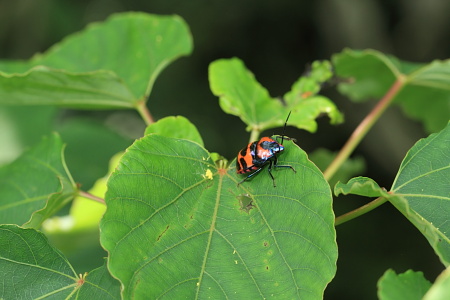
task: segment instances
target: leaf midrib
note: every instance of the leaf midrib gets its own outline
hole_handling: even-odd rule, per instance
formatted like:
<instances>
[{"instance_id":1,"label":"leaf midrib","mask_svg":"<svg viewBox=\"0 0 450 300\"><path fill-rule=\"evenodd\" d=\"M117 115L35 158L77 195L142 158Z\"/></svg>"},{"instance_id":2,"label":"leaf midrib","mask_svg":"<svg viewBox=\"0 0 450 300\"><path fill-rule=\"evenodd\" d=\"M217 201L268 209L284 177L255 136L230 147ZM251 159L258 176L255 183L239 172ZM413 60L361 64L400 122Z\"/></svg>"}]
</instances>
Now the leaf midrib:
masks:
<instances>
[{"instance_id":1,"label":"leaf midrib","mask_svg":"<svg viewBox=\"0 0 450 300\"><path fill-rule=\"evenodd\" d=\"M213 234L215 230L215 225L216 223L218 210L221 197L220 198L222 188L223 180L223 176L219 176L218 188L217 189L216 198L213 215L211 221L211 225L209 230L209 234L206 246L205 253L200 272L199 278L197 284L197 288L196 292L195 299L199 299L199 295L203 276L205 272L207 259L209 254L212 238Z\"/></svg>"},{"instance_id":2,"label":"leaf midrib","mask_svg":"<svg viewBox=\"0 0 450 300\"><path fill-rule=\"evenodd\" d=\"M426 177L434 173L442 171L450 168L450 165L436 169L431 170L425 173L423 173L418 176L416 176L407 181L404 182L400 185L396 187L391 191L395 192L398 191L417 180L418 180L421 178Z\"/></svg>"},{"instance_id":3,"label":"leaf midrib","mask_svg":"<svg viewBox=\"0 0 450 300\"><path fill-rule=\"evenodd\" d=\"M391 189L394 191L399 189L398 185L396 188L396 186L397 182L401 176L405 168L413 161L415 157L421 153L426 148L437 138L438 138L439 134L435 134L432 138L428 137L426 143L424 143L420 149L417 149L415 153L412 153L411 157L407 158L410 153L408 151L407 155L402 163L394 181ZM414 145L412 149L417 146L417 144L424 140L422 139ZM406 183L402 183L403 186Z\"/></svg>"}]
</instances>

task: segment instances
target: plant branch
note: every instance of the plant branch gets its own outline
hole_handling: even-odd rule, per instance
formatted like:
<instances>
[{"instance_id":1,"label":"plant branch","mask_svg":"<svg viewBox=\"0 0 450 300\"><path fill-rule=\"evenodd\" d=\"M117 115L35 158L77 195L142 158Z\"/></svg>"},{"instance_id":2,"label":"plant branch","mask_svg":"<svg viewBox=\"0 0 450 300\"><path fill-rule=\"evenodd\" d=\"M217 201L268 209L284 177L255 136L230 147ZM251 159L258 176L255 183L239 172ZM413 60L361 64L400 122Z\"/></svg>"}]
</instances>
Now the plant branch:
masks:
<instances>
[{"instance_id":1,"label":"plant branch","mask_svg":"<svg viewBox=\"0 0 450 300\"><path fill-rule=\"evenodd\" d=\"M253 128L255 129L252 129L250 137L249 143L251 143L257 140L258 140L259 136L261 132L257 129Z\"/></svg>"},{"instance_id":2,"label":"plant branch","mask_svg":"<svg viewBox=\"0 0 450 300\"><path fill-rule=\"evenodd\" d=\"M146 105L146 101L142 100L138 102L136 108L139 113L146 124L147 126L155 122L151 114Z\"/></svg>"},{"instance_id":3,"label":"plant branch","mask_svg":"<svg viewBox=\"0 0 450 300\"><path fill-rule=\"evenodd\" d=\"M96 196L90 193L80 190L79 193L79 195L85 198L93 200L100 203L105 204L105 200L102 198Z\"/></svg>"},{"instance_id":4,"label":"plant branch","mask_svg":"<svg viewBox=\"0 0 450 300\"><path fill-rule=\"evenodd\" d=\"M392 102L395 97L404 85L405 77L402 76L397 78L397 79L388 91L384 96L358 126L354 131L346 143L332 162L327 168L324 173L324 178L328 181L333 177L336 172L352 153L361 141L386 109Z\"/></svg>"},{"instance_id":5,"label":"plant branch","mask_svg":"<svg viewBox=\"0 0 450 300\"><path fill-rule=\"evenodd\" d=\"M380 197L354 210L344 214L340 216L335 219L335 226L336 226L351 220L362 215L371 211L381 205L387 202L387 198L383 197Z\"/></svg>"}]
</instances>

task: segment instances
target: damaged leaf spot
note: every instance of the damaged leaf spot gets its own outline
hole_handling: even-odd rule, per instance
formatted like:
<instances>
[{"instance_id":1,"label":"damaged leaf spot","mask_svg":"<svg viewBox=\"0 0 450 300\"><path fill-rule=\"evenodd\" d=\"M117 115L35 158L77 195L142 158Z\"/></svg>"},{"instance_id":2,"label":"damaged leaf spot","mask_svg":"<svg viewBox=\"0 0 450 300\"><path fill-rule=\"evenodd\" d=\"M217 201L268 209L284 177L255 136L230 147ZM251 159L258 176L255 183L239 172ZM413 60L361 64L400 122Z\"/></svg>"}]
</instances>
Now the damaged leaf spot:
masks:
<instances>
[{"instance_id":1,"label":"damaged leaf spot","mask_svg":"<svg viewBox=\"0 0 450 300\"><path fill-rule=\"evenodd\" d=\"M240 194L237 198L239 201L240 209L244 211L248 214L250 210L254 208L253 201L249 194Z\"/></svg>"},{"instance_id":2,"label":"damaged leaf spot","mask_svg":"<svg viewBox=\"0 0 450 300\"><path fill-rule=\"evenodd\" d=\"M166 233L170 226L168 224L167 226L163 232L158 236L157 240L158 242L165 233Z\"/></svg>"},{"instance_id":3,"label":"damaged leaf spot","mask_svg":"<svg viewBox=\"0 0 450 300\"><path fill-rule=\"evenodd\" d=\"M141 279L137 279L134 285L134 288L137 288L141 282Z\"/></svg>"},{"instance_id":4,"label":"damaged leaf spot","mask_svg":"<svg viewBox=\"0 0 450 300\"><path fill-rule=\"evenodd\" d=\"M269 246L269 242L268 241L264 241L263 243L264 247L268 247Z\"/></svg>"},{"instance_id":5,"label":"damaged leaf spot","mask_svg":"<svg viewBox=\"0 0 450 300\"><path fill-rule=\"evenodd\" d=\"M311 91L307 91L301 94L302 99L305 99L311 97L314 93Z\"/></svg>"},{"instance_id":6,"label":"damaged leaf spot","mask_svg":"<svg viewBox=\"0 0 450 300\"><path fill-rule=\"evenodd\" d=\"M188 220L187 220L186 224L183 225L184 228L187 229L192 227L193 225L194 215L195 212L190 215Z\"/></svg>"}]
</instances>

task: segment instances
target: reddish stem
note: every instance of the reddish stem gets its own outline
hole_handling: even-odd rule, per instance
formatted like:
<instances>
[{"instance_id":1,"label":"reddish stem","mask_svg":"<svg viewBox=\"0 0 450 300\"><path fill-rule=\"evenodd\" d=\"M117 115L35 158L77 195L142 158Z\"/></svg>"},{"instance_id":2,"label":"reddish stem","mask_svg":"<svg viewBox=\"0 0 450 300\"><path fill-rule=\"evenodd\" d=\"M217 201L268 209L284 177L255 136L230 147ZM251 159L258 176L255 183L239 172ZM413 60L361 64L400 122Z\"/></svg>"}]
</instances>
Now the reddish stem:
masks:
<instances>
[{"instance_id":1,"label":"reddish stem","mask_svg":"<svg viewBox=\"0 0 450 300\"><path fill-rule=\"evenodd\" d=\"M393 84L386 94L384 96L377 104L374 108L364 119L357 127L341 150L332 162L324 172L324 176L326 180L330 180L334 176L336 172L352 153L367 133L373 126L375 122L379 119L382 114L391 103L404 84L405 78L401 75Z\"/></svg>"}]
</instances>

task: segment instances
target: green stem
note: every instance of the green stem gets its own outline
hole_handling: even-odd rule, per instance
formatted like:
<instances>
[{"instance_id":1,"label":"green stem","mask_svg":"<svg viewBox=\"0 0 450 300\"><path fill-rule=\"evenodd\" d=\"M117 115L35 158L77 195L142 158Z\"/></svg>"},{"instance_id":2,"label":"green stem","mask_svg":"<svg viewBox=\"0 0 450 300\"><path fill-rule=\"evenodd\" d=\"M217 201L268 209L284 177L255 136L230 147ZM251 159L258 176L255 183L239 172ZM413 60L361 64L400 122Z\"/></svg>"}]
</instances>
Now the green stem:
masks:
<instances>
[{"instance_id":1,"label":"green stem","mask_svg":"<svg viewBox=\"0 0 450 300\"><path fill-rule=\"evenodd\" d=\"M252 129L250 137L249 143L251 143L258 140L259 136L261 132L257 129L253 128L255 129Z\"/></svg>"},{"instance_id":2,"label":"green stem","mask_svg":"<svg viewBox=\"0 0 450 300\"><path fill-rule=\"evenodd\" d=\"M381 205L387 202L387 198L383 197L380 197L376 199L367 204L347 213L336 218L335 221L335 226L336 226L351 220L362 215L371 211Z\"/></svg>"},{"instance_id":3,"label":"green stem","mask_svg":"<svg viewBox=\"0 0 450 300\"><path fill-rule=\"evenodd\" d=\"M334 176L336 172L352 153L367 133L373 126L375 122L379 119L382 114L391 103L397 94L403 86L406 78L402 76L397 78L397 79L388 91L369 114L365 118L358 126L354 131L346 143L338 154L332 162L327 168L324 173L324 178L328 181Z\"/></svg>"},{"instance_id":4,"label":"green stem","mask_svg":"<svg viewBox=\"0 0 450 300\"><path fill-rule=\"evenodd\" d=\"M79 193L79 195L85 198L93 200L100 203L105 204L105 200L90 193L80 190Z\"/></svg>"},{"instance_id":5,"label":"green stem","mask_svg":"<svg viewBox=\"0 0 450 300\"><path fill-rule=\"evenodd\" d=\"M155 122L151 114L146 105L146 102L142 100L138 102L136 108L139 113L146 124L147 126Z\"/></svg>"}]
</instances>

